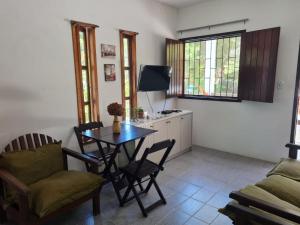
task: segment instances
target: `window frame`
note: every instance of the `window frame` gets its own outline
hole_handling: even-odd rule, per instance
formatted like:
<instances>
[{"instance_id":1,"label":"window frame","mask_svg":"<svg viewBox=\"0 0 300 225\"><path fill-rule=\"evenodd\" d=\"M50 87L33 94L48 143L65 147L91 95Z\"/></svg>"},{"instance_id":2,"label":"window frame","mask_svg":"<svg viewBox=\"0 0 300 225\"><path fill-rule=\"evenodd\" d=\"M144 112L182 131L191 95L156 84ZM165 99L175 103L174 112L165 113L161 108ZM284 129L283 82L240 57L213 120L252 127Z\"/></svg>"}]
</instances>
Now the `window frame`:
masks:
<instances>
[{"instance_id":1,"label":"window frame","mask_svg":"<svg viewBox=\"0 0 300 225\"><path fill-rule=\"evenodd\" d=\"M139 33L130 31L123 30L119 30L120 36L120 49L121 67L120 65L121 71L121 83L122 101L122 105L125 110L126 106L126 101L130 100L130 108L136 108L137 106L137 74L136 53L136 37ZM126 97L125 88L125 70L129 71L130 93L130 97ZM128 38L128 48L129 66L125 66L124 49L124 38ZM133 112L131 110L129 116L130 118L133 116ZM127 117L125 112L123 116L123 120Z\"/></svg>"},{"instance_id":2,"label":"window frame","mask_svg":"<svg viewBox=\"0 0 300 225\"><path fill-rule=\"evenodd\" d=\"M182 94L177 97L183 99L204 100L216 101L235 102L239 102L243 101L239 98L239 92L237 92L237 97L217 96L196 95L188 95L184 93L185 91L185 83L184 75L185 67L185 63L183 63L183 70L182 89ZM183 42L183 58L185 61L185 46L186 42L196 42L201 40L205 41L206 40L214 40L217 38L223 37L223 38L235 36L239 35L242 36L242 34L246 32L246 30L239 30L237 31L236 31L221 33L207 35L199 36L192 37L179 39L179 41ZM241 60L241 55L240 58Z\"/></svg>"},{"instance_id":3,"label":"window frame","mask_svg":"<svg viewBox=\"0 0 300 225\"><path fill-rule=\"evenodd\" d=\"M98 88L97 68L96 47L96 38L95 36L97 25L75 21L71 21L73 48L74 59L75 73L76 83L77 103L78 121L79 125L84 124L90 122L99 122L100 120ZM81 57L80 44L80 32L84 32L85 42L85 65L82 65ZM84 97L83 88L83 70L86 70L88 93L88 101L85 101ZM86 121L85 114L85 106L89 104L89 115L90 121Z\"/></svg>"}]
</instances>

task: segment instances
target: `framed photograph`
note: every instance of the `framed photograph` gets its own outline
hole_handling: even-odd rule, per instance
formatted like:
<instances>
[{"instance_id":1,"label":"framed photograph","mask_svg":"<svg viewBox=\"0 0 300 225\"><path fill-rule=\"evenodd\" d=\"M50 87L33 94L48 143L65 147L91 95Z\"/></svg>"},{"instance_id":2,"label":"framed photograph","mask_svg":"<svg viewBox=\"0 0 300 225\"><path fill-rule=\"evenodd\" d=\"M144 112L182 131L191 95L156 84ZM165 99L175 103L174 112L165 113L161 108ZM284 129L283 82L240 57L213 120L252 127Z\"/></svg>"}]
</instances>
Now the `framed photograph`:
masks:
<instances>
[{"instance_id":1,"label":"framed photograph","mask_svg":"<svg viewBox=\"0 0 300 225\"><path fill-rule=\"evenodd\" d=\"M116 49L115 45L101 44L101 56L104 57L115 57L116 55Z\"/></svg>"},{"instance_id":2,"label":"framed photograph","mask_svg":"<svg viewBox=\"0 0 300 225\"><path fill-rule=\"evenodd\" d=\"M115 81L116 79L116 77L115 64L104 64L104 71L105 77L105 81Z\"/></svg>"}]
</instances>

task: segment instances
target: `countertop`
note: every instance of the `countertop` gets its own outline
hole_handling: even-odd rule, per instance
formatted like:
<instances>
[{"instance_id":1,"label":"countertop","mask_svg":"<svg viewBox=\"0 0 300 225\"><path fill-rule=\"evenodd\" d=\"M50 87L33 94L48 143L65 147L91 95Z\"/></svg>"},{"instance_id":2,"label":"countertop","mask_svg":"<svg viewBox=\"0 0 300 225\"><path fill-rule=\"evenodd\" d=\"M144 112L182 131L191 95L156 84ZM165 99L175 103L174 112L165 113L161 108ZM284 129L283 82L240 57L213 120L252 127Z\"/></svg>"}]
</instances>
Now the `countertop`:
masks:
<instances>
[{"instance_id":1,"label":"countertop","mask_svg":"<svg viewBox=\"0 0 300 225\"><path fill-rule=\"evenodd\" d=\"M176 117L177 117L188 114L192 114L192 111L186 110L182 110L182 112L180 112L176 113L176 112L169 114L166 115L156 114L160 116L156 118L144 119L138 119L138 121L124 121L121 123L129 124L135 126L141 126L158 122L162 121Z\"/></svg>"}]
</instances>

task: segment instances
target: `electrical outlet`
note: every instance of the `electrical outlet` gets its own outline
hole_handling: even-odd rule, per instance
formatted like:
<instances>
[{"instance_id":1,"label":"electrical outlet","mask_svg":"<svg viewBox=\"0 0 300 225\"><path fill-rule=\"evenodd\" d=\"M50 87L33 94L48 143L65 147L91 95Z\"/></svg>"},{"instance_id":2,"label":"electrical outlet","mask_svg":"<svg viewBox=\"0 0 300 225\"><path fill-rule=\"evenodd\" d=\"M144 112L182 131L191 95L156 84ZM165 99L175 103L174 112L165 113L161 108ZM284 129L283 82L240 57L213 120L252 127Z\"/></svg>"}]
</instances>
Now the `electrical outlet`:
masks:
<instances>
[{"instance_id":1,"label":"electrical outlet","mask_svg":"<svg viewBox=\"0 0 300 225\"><path fill-rule=\"evenodd\" d=\"M283 81L278 81L277 84L277 88L278 90L282 90L284 86L285 82Z\"/></svg>"}]
</instances>

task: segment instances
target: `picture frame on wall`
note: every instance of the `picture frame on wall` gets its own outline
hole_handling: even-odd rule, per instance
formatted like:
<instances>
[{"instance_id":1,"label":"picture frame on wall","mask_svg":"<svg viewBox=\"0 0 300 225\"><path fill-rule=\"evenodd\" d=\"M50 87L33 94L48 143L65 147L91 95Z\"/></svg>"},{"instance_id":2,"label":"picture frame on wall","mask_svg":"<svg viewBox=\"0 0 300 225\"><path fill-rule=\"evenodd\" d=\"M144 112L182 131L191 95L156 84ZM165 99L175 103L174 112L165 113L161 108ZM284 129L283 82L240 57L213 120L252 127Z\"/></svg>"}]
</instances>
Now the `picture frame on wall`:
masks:
<instances>
[{"instance_id":1,"label":"picture frame on wall","mask_svg":"<svg viewBox=\"0 0 300 225\"><path fill-rule=\"evenodd\" d=\"M101 56L104 57L115 57L116 55L116 46L114 45L105 44L101 44Z\"/></svg>"},{"instance_id":2,"label":"picture frame on wall","mask_svg":"<svg viewBox=\"0 0 300 225\"><path fill-rule=\"evenodd\" d=\"M116 79L116 75L115 64L104 64L104 71L105 77L105 81L115 81Z\"/></svg>"}]
</instances>

